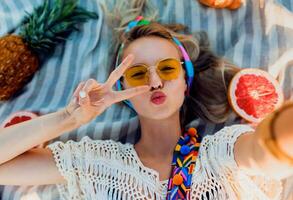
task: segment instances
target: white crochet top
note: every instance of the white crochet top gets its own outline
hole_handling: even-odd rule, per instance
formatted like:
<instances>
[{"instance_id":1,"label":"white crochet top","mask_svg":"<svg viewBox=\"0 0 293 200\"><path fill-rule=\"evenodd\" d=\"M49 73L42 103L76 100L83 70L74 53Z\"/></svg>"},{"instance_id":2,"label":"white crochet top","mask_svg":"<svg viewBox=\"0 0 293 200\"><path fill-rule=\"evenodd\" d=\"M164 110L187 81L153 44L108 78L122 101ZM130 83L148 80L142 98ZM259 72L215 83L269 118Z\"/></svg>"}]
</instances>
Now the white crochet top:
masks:
<instances>
[{"instance_id":1,"label":"white crochet top","mask_svg":"<svg viewBox=\"0 0 293 200\"><path fill-rule=\"evenodd\" d=\"M58 169L67 181L67 184L57 184L58 190L62 199L101 200L138 200L153 199L157 200L166 199L167 186L168 180L160 181L158 172L143 165L138 156L134 148L133 144L124 144L110 140L93 140L86 136L79 142L70 141L63 143L58 141L47 146L52 150ZM191 194L191 200L234 199L253 200L280 199L282 188L280 181L274 180L260 174L249 175L238 168L234 158L233 149L238 136L253 129L247 125L233 125L222 129L213 135L204 137L201 144L198 157L192 179Z\"/></svg>"}]
</instances>

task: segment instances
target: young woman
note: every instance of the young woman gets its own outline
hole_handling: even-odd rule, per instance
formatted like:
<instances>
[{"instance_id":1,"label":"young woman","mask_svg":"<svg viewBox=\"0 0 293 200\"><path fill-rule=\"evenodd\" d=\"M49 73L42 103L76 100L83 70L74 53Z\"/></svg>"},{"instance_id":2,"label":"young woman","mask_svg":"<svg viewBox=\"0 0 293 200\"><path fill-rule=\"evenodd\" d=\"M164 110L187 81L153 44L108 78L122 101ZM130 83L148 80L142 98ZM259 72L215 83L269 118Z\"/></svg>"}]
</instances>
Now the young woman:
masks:
<instances>
[{"instance_id":1,"label":"young woman","mask_svg":"<svg viewBox=\"0 0 293 200\"><path fill-rule=\"evenodd\" d=\"M178 27L164 26L155 22L150 22L140 17L130 23L121 38L121 44L118 49L116 63L122 62L110 75L105 83L99 83L92 79L79 84L69 105L59 111L13 126L0 130L0 185L26 185L57 184L62 199L231 199L280 199L282 190L279 179L291 175L293 170L292 160L293 154L292 144L293 138L292 124L293 112L292 104L285 105L280 111L267 117L255 130L247 125L235 125L224 128L212 136L201 137L194 127L187 129L186 125L195 117L200 117L213 122L223 122L229 113L226 86L238 69L214 56L197 39L174 32ZM92 140L86 136L79 142L67 141L67 143L55 142L44 149L40 148L31 149L37 145L57 137L65 132L73 130L89 122L113 104L128 99L125 103L137 112L141 127L141 137L136 144L123 144L110 140L104 141ZM268 145L264 142L266 138L272 138L273 145ZM111 89L115 83L119 91Z\"/></svg>"}]
</instances>

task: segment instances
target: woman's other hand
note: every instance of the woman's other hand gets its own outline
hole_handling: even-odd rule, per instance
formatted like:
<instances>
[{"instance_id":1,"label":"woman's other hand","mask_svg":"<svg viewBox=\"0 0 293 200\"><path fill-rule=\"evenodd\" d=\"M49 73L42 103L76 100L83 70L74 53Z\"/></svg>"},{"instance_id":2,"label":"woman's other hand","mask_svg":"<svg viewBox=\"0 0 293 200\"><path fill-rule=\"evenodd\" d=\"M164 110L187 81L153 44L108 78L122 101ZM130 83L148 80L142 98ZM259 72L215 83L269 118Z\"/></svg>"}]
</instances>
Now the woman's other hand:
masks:
<instances>
[{"instance_id":1,"label":"woman's other hand","mask_svg":"<svg viewBox=\"0 0 293 200\"><path fill-rule=\"evenodd\" d=\"M272 150L276 149L276 151L281 151L291 157L293 157L293 145L292 147L293 141L293 101L287 101L278 109L274 112L270 114L264 119L260 122L256 128L256 133L259 143L264 146L266 150L273 149L267 152L271 153ZM272 145L270 141L274 141L277 145ZM270 143L273 147L268 147Z\"/></svg>"}]
</instances>

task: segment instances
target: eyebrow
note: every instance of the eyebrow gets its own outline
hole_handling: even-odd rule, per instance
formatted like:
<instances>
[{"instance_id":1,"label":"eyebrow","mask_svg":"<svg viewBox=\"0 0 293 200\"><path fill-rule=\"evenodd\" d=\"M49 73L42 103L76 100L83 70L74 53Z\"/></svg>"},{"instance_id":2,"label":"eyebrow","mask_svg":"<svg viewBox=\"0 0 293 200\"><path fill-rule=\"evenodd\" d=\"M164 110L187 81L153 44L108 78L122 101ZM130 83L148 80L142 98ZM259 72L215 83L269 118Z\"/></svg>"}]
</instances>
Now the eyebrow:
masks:
<instances>
[{"instance_id":1,"label":"eyebrow","mask_svg":"<svg viewBox=\"0 0 293 200\"><path fill-rule=\"evenodd\" d=\"M159 59L157 60L155 65L164 60L171 59L176 59L177 60L182 64L185 62L180 59L182 58L177 59L179 58L172 57L168 57L166 58ZM140 64L147 65L147 66L151 66L153 65L149 65L145 63L141 62L136 62L138 63L134 63L129 66L130 67Z\"/></svg>"}]
</instances>

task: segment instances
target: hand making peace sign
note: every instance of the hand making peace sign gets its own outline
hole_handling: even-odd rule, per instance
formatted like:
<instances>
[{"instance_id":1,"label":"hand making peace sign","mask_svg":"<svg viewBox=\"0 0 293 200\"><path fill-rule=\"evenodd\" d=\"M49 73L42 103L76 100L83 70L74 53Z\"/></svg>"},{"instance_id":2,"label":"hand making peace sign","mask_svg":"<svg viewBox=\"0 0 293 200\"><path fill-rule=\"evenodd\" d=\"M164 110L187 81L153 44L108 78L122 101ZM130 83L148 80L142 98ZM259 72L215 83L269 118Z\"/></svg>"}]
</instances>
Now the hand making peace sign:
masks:
<instances>
[{"instance_id":1,"label":"hand making peace sign","mask_svg":"<svg viewBox=\"0 0 293 200\"><path fill-rule=\"evenodd\" d=\"M113 104L143 93L149 91L150 87L148 85L135 87L121 91L111 90L116 81L120 79L120 78L128 67L132 62L135 56L132 55L128 55L122 62L110 75L108 79L105 83L99 83L93 79L90 79L85 82L81 82L76 89L70 102L66 107L66 111L69 115L74 117L79 126L87 123L93 119L97 116L104 112L104 110Z\"/></svg>"}]
</instances>

